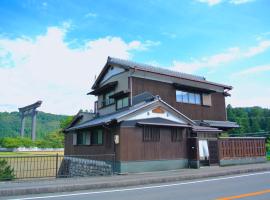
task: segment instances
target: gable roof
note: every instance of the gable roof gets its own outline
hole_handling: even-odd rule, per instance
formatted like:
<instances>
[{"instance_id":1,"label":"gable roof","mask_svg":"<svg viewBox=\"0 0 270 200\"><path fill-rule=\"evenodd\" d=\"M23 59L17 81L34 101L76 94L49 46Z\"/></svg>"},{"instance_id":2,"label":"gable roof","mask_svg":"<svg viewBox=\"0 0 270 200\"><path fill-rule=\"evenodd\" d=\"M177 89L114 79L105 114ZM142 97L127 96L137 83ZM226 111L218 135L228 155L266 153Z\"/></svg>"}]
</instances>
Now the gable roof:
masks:
<instances>
[{"instance_id":1,"label":"gable roof","mask_svg":"<svg viewBox=\"0 0 270 200\"><path fill-rule=\"evenodd\" d=\"M193 81L205 83L222 87L226 89L232 90L232 86L225 85L208 81L205 78L205 77L193 75L181 72L171 70L159 67L157 67L145 64L135 62L121 59L112 57L108 57L106 64L97 78L93 86L92 85L92 89L95 89L108 69L110 65L116 65L123 68L127 70L131 69L140 70L147 72L159 74L178 78L185 79Z\"/></svg>"},{"instance_id":2,"label":"gable roof","mask_svg":"<svg viewBox=\"0 0 270 200\"><path fill-rule=\"evenodd\" d=\"M126 109L124 110L119 111L106 115L87 121L86 122L69 128L65 130L67 132L75 130L83 129L102 125L112 122L121 122L127 120L129 116L135 115L142 112L143 111L149 107L153 106L164 105L162 106L167 107L170 109L175 112L189 124L192 125L196 125L196 123L175 109L168 104L163 101L157 96L156 95L155 99L149 102L149 101L142 102Z\"/></svg>"}]
</instances>

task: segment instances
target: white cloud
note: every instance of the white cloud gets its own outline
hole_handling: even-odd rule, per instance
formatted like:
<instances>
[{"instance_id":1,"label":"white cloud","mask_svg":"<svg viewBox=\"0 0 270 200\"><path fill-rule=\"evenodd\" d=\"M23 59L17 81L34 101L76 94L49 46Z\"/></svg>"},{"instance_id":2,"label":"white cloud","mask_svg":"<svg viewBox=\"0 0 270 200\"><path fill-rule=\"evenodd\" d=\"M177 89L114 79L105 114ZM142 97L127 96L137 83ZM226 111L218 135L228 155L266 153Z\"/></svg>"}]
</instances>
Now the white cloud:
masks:
<instances>
[{"instance_id":1,"label":"white cloud","mask_svg":"<svg viewBox=\"0 0 270 200\"><path fill-rule=\"evenodd\" d=\"M240 59L244 59L252 57L262 53L266 51L270 48L270 40L263 40L265 41L261 41L255 46L250 47L245 50L238 48L240 47L235 47L227 49L225 52L216 54L209 57L204 57L200 59L187 62L183 61L176 61L178 60L173 61L173 63L172 67L174 70L186 72L191 73L203 68L209 68L207 69L215 68L227 63L235 61Z\"/></svg>"},{"instance_id":2,"label":"white cloud","mask_svg":"<svg viewBox=\"0 0 270 200\"><path fill-rule=\"evenodd\" d=\"M222 2L222 0L197 0L197 1L202 3L206 3L210 6L216 5Z\"/></svg>"},{"instance_id":3,"label":"white cloud","mask_svg":"<svg viewBox=\"0 0 270 200\"><path fill-rule=\"evenodd\" d=\"M89 18L96 18L98 15L96 13L90 12L84 15L86 16L84 17Z\"/></svg>"},{"instance_id":4,"label":"white cloud","mask_svg":"<svg viewBox=\"0 0 270 200\"><path fill-rule=\"evenodd\" d=\"M234 88L231 92L230 90L231 96L231 97L226 98L226 104L230 104L234 107L245 107L260 106L266 108L270 108L269 98L270 94L270 89L267 87L264 88L263 95L262 94L262 85L257 83L254 81L245 82L245 83L238 81L238 82L234 84Z\"/></svg>"},{"instance_id":5,"label":"white cloud","mask_svg":"<svg viewBox=\"0 0 270 200\"><path fill-rule=\"evenodd\" d=\"M90 91L95 77L100 71L104 65L108 56L113 56L125 59L131 59L133 51L137 51L146 50L152 46L157 44L157 42L147 41L143 42L139 41L135 41L127 42L119 37L113 37L109 36L104 38L88 41L80 48L70 48L67 42L63 41L70 25L66 24L61 27L49 27L46 34L40 35L34 38L21 38L11 39L0 36L0 78L1 82L0 87L0 92L1 96L0 101L0 110L13 110L11 108L23 106L34 102L40 99L44 102L40 109L47 112L57 113L72 114L76 113L80 109L89 109L93 107L94 97L87 96L86 93ZM6 104L10 106L2 106Z\"/></svg>"},{"instance_id":6,"label":"white cloud","mask_svg":"<svg viewBox=\"0 0 270 200\"><path fill-rule=\"evenodd\" d=\"M232 75L235 76L250 75L254 75L256 73L266 72L270 72L270 64L268 65L262 65L248 68L242 71L238 72Z\"/></svg>"},{"instance_id":7,"label":"white cloud","mask_svg":"<svg viewBox=\"0 0 270 200\"><path fill-rule=\"evenodd\" d=\"M233 4L237 4L235 5L242 4L252 2L255 0L230 0L229 2Z\"/></svg>"},{"instance_id":8,"label":"white cloud","mask_svg":"<svg viewBox=\"0 0 270 200\"><path fill-rule=\"evenodd\" d=\"M199 2L209 4L207 5L212 6L217 5L224 2L228 2L228 3L236 5L243 4L255 1L256 0L196 0Z\"/></svg>"}]
</instances>

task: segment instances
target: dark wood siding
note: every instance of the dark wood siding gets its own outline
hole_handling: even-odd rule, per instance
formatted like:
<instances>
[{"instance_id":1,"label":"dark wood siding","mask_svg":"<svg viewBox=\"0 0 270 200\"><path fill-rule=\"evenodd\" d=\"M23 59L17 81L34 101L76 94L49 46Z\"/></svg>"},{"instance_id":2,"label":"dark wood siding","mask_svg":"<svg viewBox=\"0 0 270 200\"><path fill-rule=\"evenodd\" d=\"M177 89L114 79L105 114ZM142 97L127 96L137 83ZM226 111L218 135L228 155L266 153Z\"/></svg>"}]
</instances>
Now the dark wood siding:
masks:
<instances>
[{"instance_id":1,"label":"dark wood siding","mask_svg":"<svg viewBox=\"0 0 270 200\"><path fill-rule=\"evenodd\" d=\"M153 160L174 159L178 159L187 158L187 145L186 130L183 130L183 138L181 141L173 142L171 140L171 128L160 128L160 142L143 142L142 133L142 127L122 127L120 130L120 160L124 161L139 160Z\"/></svg>"},{"instance_id":2,"label":"dark wood siding","mask_svg":"<svg viewBox=\"0 0 270 200\"><path fill-rule=\"evenodd\" d=\"M265 139L252 139L244 138L240 139L236 138L226 138L222 139L219 139L219 151L220 159L229 159L233 158L250 157L256 157L265 156L266 154L265 143Z\"/></svg>"},{"instance_id":3,"label":"dark wood siding","mask_svg":"<svg viewBox=\"0 0 270 200\"><path fill-rule=\"evenodd\" d=\"M172 84L157 81L138 78L133 77L132 80L133 81L132 92L133 96L141 93L147 91L154 95L158 95L166 102L171 105L190 118L194 120L222 120L220 121L226 120L225 99L224 95L221 93L212 93L212 106L206 106L191 104L182 103L176 102L176 90Z\"/></svg>"},{"instance_id":4,"label":"dark wood siding","mask_svg":"<svg viewBox=\"0 0 270 200\"><path fill-rule=\"evenodd\" d=\"M64 154L67 155L94 155L109 154L113 154L114 152L114 148L113 139L111 138L109 138L108 133L113 138L112 133L104 129L103 142L103 144L101 145L73 145L73 134L69 133L65 134L65 145ZM110 146L108 143L108 142L112 143Z\"/></svg>"}]
</instances>

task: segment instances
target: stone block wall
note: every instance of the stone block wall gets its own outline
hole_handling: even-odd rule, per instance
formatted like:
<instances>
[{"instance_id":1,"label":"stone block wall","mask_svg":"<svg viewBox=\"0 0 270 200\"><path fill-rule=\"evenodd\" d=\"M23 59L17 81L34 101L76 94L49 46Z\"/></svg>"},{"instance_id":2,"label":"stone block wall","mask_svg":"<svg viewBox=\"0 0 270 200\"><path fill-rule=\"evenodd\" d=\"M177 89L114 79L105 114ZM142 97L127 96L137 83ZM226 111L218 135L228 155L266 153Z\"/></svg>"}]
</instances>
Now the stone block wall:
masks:
<instances>
[{"instance_id":1,"label":"stone block wall","mask_svg":"<svg viewBox=\"0 0 270 200\"><path fill-rule=\"evenodd\" d=\"M92 160L83 158L68 156L69 157L64 157L61 163L58 173L58 177L80 177L97 176L101 176L112 175L113 171L113 162L111 161L104 161Z\"/></svg>"}]
</instances>

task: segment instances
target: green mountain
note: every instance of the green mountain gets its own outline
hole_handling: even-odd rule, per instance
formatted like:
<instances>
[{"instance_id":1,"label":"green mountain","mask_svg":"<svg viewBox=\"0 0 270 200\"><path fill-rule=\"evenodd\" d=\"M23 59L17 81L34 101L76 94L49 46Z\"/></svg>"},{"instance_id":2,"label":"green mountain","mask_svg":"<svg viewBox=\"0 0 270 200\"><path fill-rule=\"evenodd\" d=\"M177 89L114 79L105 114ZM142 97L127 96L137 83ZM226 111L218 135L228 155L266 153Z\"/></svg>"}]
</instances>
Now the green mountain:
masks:
<instances>
[{"instance_id":1,"label":"green mountain","mask_svg":"<svg viewBox=\"0 0 270 200\"><path fill-rule=\"evenodd\" d=\"M36 128L37 138L40 139L42 138L49 133L59 130L61 122L67 119L68 116L62 115L58 115L46 113L39 111L37 117L37 123ZM20 130L20 119L19 112L0 112L0 138L5 137L14 137L19 136ZM25 128L25 135L30 137L31 133L31 117L26 117Z\"/></svg>"},{"instance_id":2,"label":"green mountain","mask_svg":"<svg viewBox=\"0 0 270 200\"><path fill-rule=\"evenodd\" d=\"M228 120L236 122L242 127L229 131L229 134L233 136L263 136L270 137L270 109L263 108L259 107L238 107L234 108L228 104L227 109ZM59 130L61 121L63 123L70 116L50 114L49 113L39 112L37 116L37 138L40 139L49 133ZM18 112L12 112L10 113L6 112L0 112L0 138L5 137L12 137L19 136L20 128L20 118ZM27 116L25 126L25 135L30 137L31 133L31 118Z\"/></svg>"},{"instance_id":3,"label":"green mountain","mask_svg":"<svg viewBox=\"0 0 270 200\"><path fill-rule=\"evenodd\" d=\"M228 105L227 108L227 112L228 120L231 121L237 122L240 126L240 128L231 130L229 133L230 135L239 136L264 136L269 137L270 135L270 109L263 108L259 107L238 107L234 108L230 105Z\"/></svg>"}]
</instances>

